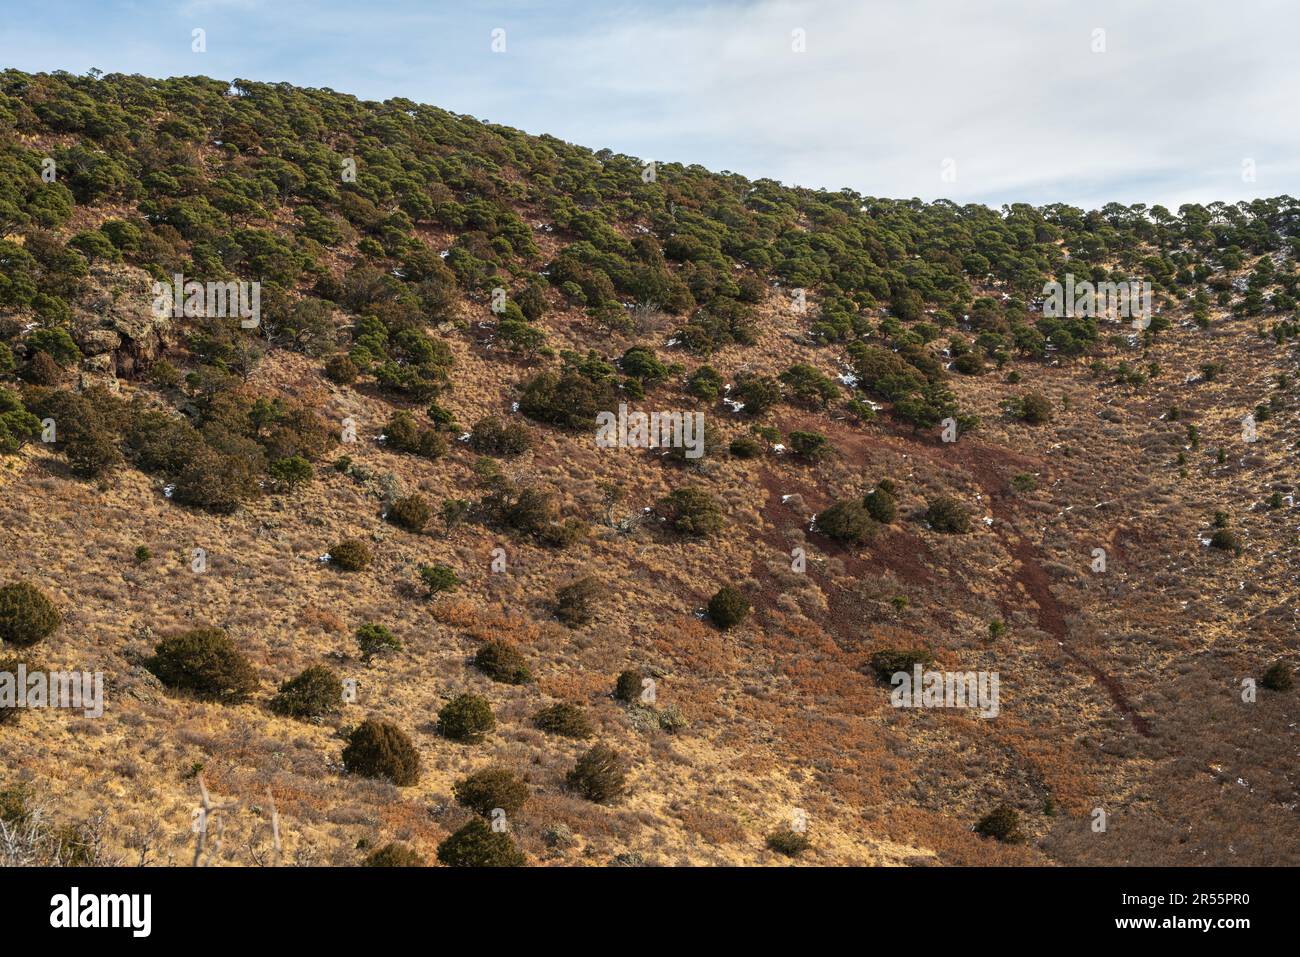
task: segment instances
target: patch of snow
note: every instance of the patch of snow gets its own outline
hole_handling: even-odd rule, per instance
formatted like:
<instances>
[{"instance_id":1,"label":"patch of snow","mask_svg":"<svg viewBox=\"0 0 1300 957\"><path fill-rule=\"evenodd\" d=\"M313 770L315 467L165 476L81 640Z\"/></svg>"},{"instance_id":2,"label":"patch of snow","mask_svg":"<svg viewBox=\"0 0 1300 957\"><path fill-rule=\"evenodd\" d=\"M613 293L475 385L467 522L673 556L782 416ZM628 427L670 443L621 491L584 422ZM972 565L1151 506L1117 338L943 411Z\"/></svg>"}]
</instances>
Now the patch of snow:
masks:
<instances>
[{"instance_id":1,"label":"patch of snow","mask_svg":"<svg viewBox=\"0 0 1300 957\"><path fill-rule=\"evenodd\" d=\"M174 491L176 487L175 484L169 484L163 487L163 492L164 496L169 499L173 496Z\"/></svg>"}]
</instances>

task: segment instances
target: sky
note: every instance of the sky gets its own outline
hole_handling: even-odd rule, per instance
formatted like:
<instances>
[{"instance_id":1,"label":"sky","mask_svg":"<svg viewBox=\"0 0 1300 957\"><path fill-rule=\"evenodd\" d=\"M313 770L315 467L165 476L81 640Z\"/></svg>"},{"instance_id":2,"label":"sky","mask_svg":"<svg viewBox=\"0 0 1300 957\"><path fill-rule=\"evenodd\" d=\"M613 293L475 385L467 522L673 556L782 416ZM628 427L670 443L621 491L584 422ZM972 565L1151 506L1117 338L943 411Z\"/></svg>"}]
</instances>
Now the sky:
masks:
<instances>
[{"instance_id":1,"label":"sky","mask_svg":"<svg viewBox=\"0 0 1300 957\"><path fill-rule=\"evenodd\" d=\"M0 0L0 67L83 73L92 68L157 77L194 74L324 87L375 101L397 96L584 145L664 162L674 161L815 188L852 188L866 195L990 204L1064 202L1091 209L1112 202L1178 205L1300 193L1300 0L709 0L504 2L419 0L46 0L33 4ZM193 50L195 29L204 30L204 52Z\"/></svg>"}]
</instances>

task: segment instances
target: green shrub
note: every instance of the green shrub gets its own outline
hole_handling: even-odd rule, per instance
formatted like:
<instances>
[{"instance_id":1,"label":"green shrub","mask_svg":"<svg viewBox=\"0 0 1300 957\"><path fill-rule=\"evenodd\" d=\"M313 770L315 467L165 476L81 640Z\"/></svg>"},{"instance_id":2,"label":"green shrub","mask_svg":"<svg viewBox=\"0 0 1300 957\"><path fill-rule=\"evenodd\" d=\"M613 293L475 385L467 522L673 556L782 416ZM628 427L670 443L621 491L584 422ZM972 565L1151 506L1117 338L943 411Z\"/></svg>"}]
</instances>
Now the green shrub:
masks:
<instances>
[{"instance_id":1,"label":"green shrub","mask_svg":"<svg viewBox=\"0 0 1300 957\"><path fill-rule=\"evenodd\" d=\"M421 533L432 519L433 509L427 499L417 493L403 497L393 502L388 511L386 518L398 526L414 533Z\"/></svg>"},{"instance_id":2,"label":"green shrub","mask_svg":"<svg viewBox=\"0 0 1300 957\"><path fill-rule=\"evenodd\" d=\"M699 367L687 379L687 391L697 398L707 401L715 401L720 396L724 382L719 372L711 366L706 364Z\"/></svg>"},{"instance_id":3,"label":"green shrub","mask_svg":"<svg viewBox=\"0 0 1300 957\"><path fill-rule=\"evenodd\" d=\"M1004 804L997 807L982 818L975 826L975 833L998 840L999 842L1013 844L1022 843L1025 839L1020 830L1019 814L1012 808Z\"/></svg>"},{"instance_id":4,"label":"green shrub","mask_svg":"<svg viewBox=\"0 0 1300 957\"><path fill-rule=\"evenodd\" d=\"M741 459L752 459L761 456L764 451L764 445L754 438L746 436L742 436L733 440L729 446L729 451L732 456Z\"/></svg>"},{"instance_id":5,"label":"green shrub","mask_svg":"<svg viewBox=\"0 0 1300 957\"><path fill-rule=\"evenodd\" d=\"M882 524L889 524L894 521L897 511L897 504L894 495L885 488L879 486L864 495L863 504L872 519Z\"/></svg>"},{"instance_id":6,"label":"green shrub","mask_svg":"<svg viewBox=\"0 0 1300 957\"><path fill-rule=\"evenodd\" d=\"M300 485L310 481L314 473L313 467L307 459L299 455L295 455L276 460L270 465L269 472L272 478L283 487L292 492Z\"/></svg>"},{"instance_id":7,"label":"green shrub","mask_svg":"<svg viewBox=\"0 0 1300 957\"><path fill-rule=\"evenodd\" d=\"M817 461L826 457L833 449L827 438L820 433L808 431L794 431L789 434L789 447L794 454L811 461Z\"/></svg>"},{"instance_id":8,"label":"green shrub","mask_svg":"<svg viewBox=\"0 0 1300 957\"><path fill-rule=\"evenodd\" d=\"M701 487L687 487L674 490L658 502L659 512L669 527L680 534L695 537L709 537L721 531L724 521L722 509L711 493Z\"/></svg>"},{"instance_id":9,"label":"green shrub","mask_svg":"<svg viewBox=\"0 0 1300 957\"><path fill-rule=\"evenodd\" d=\"M420 760L417 750L406 733L392 723L368 718L352 732L342 754L343 765L348 772L371 778L385 778L400 787L417 784L420 773Z\"/></svg>"},{"instance_id":10,"label":"green shrub","mask_svg":"<svg viewBox=\"0 0 1300 957\"><path fill-rule=\"evenodd\" d=\"M24 366L21 372L21 377L26 381L39 386L56 386L61 383L64 377L64 371L59 365L48 353L41 351L33 354Z\"/></svg>"},{"instance_id":11,"label":"green shrub","mask_svg":"<svg viewBox=\"0 0 1300 957\"><path fill-rule=\"evenodd\" d=\"M1032 392L1019 398L1016 404L1015 411L1018 417L1023 421L1031 425L1048 424L1053 419L1053 410L1051 402L1040 393Z\"/></svg>"},{"instance_id":12,"label":"green shrub","mask_svg":"<svg viewBox=\"0 0 1300 957\"><path fill-rule=\"evenodd\" d=\"M1294 682L1292 670L1282 661L1278 661L1269 666L1262 675L1259 682L1261 686L1270 690L1279 691L1286 691L1291 689Z\"/></svg>"},{"instance_id":13,"label":"green shrub","mask_svg":"<svg viewBox=\"0 0 1300 957\"><path fill-rule=\"evenodd\" d=\"M815 524L817 530L839 541L857 544L861 544L869 539L874 529L874 523L866 507L858 500L849 499L836 502L816 515Z\"/></svg>"},{"instance_id":14,"label":"green shrub","mask_svg":"<svg viewBox=\"0 0 1300 957\"><path fill-rule=\"evenodd\" d=\"M708 614L714 623L724 630L737 624L749 613L750 604L739 590L729 585L723 585L708 602Z\"/></svg>"},{"instance_id":15,"label":"green shrub","mask_svg":"<svg viewBox=\"0 0 1300 957\"><path fill-rule=\"evenodd\" d=\"M601 583L593 576L585 576L557 590L555 602L555 616L563 623L572 628L577 628L590 622L595 614L597 602L601 594Z\"/></svg>"},{"instance_id":16,"label":"green shrub","mask_svg":"<svg viewBox=\"0 0 1300 957\"><path fill-rule=\"evenodd\" d=\"M923 649L906 650L896 649L887 649L874 653L870 660L870 668L880 680L888 683L894 674L900 672L910 673L915 665L919 664L925 669L933 660L932 654Z\"/></svg>"},{"instance_id":17,"label":"green shrub","mask_svg":"<svg viewBox=\"0 0 1300 957\"><path fill-rule=\"evenodd\" d=\"M439 844L437 852L438 860L446 866L465 867L518 867L525 865L525 858L508 833L493 831L490 825L481 818L474 818Z\"/></svg>"},{"instance_id":18,"label":"green shrub","mask_svg":"<svg viewBox=\"0 0 1300 957\"><path fill-rule=\"evenodd\" d=\"M173 495L174 501L219 514L228 514L260 494L259 465L244 455L221 453L205 445L199 445L185 464L176 480Z\"/></svg>"},{"instance_id":19,"label":"green shrub","mask_svg":"<svg viewBox=\"0 0 1300 957\"><path fill-rule=\"evenodd\" d=\"M625 772L619 755L606 745L597 744L581 756L566 776L566 786L591 801L601 803L609 800L622 793L625 785Z\"/></svg>"},{"instance_id":20,"label":"green shrub","mask_svg":"<svg viewBox=\"0 0 1300 957\"><path fill-rule=\"evenodd\" d=\"M495 721L489 704L484 698L471 694L461 694L450 701L439 710L437 726L440 733L449 739L468 742L476 742L495 729Z\"/></svg>"},{"instance_id":21,"label":"green shrub","mask_svg":"<svg viewBox=\"0 0 1300 957\"><path fill-rule=\"evenodd\" d=\"M928 502L925 519L935 531L952 534L964 534L970 531L971 524L968 511L964 505L951 496L940 496Z\"/></svg>"},{"instance_id":22,"label":"green shrub","mask_svg":"<svg viewBox=\"0 0 1300 957\"><path fill-rule=\"evenodd\" d=\"M621 672L616 680L614 694L615 698L626 703L634 703L638 701L642 692L644 676L639 671L630 669Z\"/></svg>"},{"instance_id":23,"label":"green shrub","mask_svg":"<svg viewBox=\"0 0 1300 957\"><path fill-rule=\"evenodd\" d=\"M591 737L594 732L592 725L584 709L578 705L565 702L548 706L537 712L533 718L534 726L546 733L581 739Z\"/></svg>"},{"instance_id":24,"label":"green shrub","mask_svg":"<svg viewBox=\"0 0 1300 957\"><path fill-rule=\"evenodd\" d=\"M444 564L436 563L432 565L421 565L418 570L419 577L428 590L430 597L443 592L448 592L457 588L461 583L454 570Z\"/></svg>"},{"instance_id":25,"label":"green shrub","mask_svg":"<svg viewBox=\"0 0 1300 957\"><path fill-rule=\"evenodd\" d=\"M356 381L359 375L359 370L355 362L345 352L329 357L324 366L324 371L327 378L338 385L351 385Z\"/></svg>"},{"instance_id":26,"label":"green shrub","mask_svg":"<svg viewBox=\"0 0 1300 957\"><path fill-rule=\"evenodd\" d=\"M407 845L394 842L374 851L363 860L362 866L369 867L425 867L426 863L423 857Z\"/></svg>"},{"instance_id":27,"label":"green shrub","mask_svg":"<svg viewBox=\"0 0 1300 957\"><path fill-rule=\"evenodd\" d=\"M62 434L60 445L73 474L81 478L94 479L103 477L123 463L123 457L117 445L117 437L100 417L94 416L67 425Z\"/></svg>"},{"instance_id":28,"label":"green shrub","mask_svg":"<svg viewBox=\"0 0 1300 957\"><path fill-rule=\"evenodd\" d=\"M341 708L343 686L340 680L328 667L312 665L296 676L283 682L270 704L271 710L285 716L303 719L317 718L338 712Z\"/></svg>"},{"instance_id":29,"label":"green shrub","mask_svg":"<svg viewBox=\"0 0 1300 957\"><path fill-rule=\"evenodd\" d=\"M516 422L504 424L497 417L486 417L475 424L471 433L469 441L470 448L478 454L497 456L512 456L521 454L530 448L531 438L525 425Z\"/></svg>"},{"instance_id":30,"label":"green shrub","mask_svg":"<svg viewBox=\"0 0 1300 957\"><path fill-rule=\"evenodd\" d=\"M22 646L31 645L49 636L61 625L62 619L58 610L48 598L32 584L20 581L0 587L0 640Z\"/></svg>"},{"instance_id":31,"label":"green shrub","mask_svg":"<svg viewBox=\"0 0 1300 957\"><path fill-rule=\"evenodd\" d=\"M457 803L485 817L490 817L495 809L502 809L508 817L514 817L529 798L529 788L516 774L505 768L494 766L475 772L453 784L453 793Z\"/></svg>"},{"instance_id":32,"label":"green shrub","mask_svg":"<svg viewBox=\"0 0 1300 957\"><path fill-rule=\"evenodd\" d=\"M355 636L364 662L369 663L374 656L389 651L397 651L401 649L401 643L385 626L375 623L367 623L360 626L356 631Z\"/></svg>"},{"instance_id":33,"label":"green shrub","mask_svg":"<svg viewBox=\"0 0 1300 957\"><path fill-rule=\"evenodd\" d=\"M782 399L781 387L777 380L769 376L743 374L737 374L735 383L729 397L744 404L742 410L746 415L757 416L762 415Z\"/></svg>"},{"instance_id":34,"label":"green shrub","mask_svg":"<svg viewBox=\"0 0 1300 957\"><path fill-rule=\"evenodd\" d=\"M615 394L608 383L595 381L575 371L563 372L548 371L539 375L524 386L520 400L520 413L534 420L571 429L594 428L597 412L617 407Z\"/></svg>"},{"instance_id":35,"label":"green shrub","mask_svg":"<svg viewBox=\"0 0 1300 957\"><path fill-rule=\"evenodd\" d=\"M398 451L421 456L430 459L436 459L445 455L448 449L446 438L436 428L420 426L410 412L402 410L395 413L384 426L384 441L386 446Z\"/></svg>"},{"instance_id":36,"label":"green shrub","mask_svg":"<svg viewBox=\"0 0 1300 957\"><path fill-rule=\"evenodd\" d=\"M200 627L163 640L156 646L154 656L148 661L148 667L165 686L191 691L203 697L228 703L245 701L257 687L258 680L251 664L236 648L223 630L215 627Z\"/></svg>"},{"instance_id":37,"label":"green shrub","mask_svg":"<svg viewBox=\"0 0 1300 957\"><path fill-rule=\"evenodd\" d=\"M770 849L789 857L797 857L810 847L810 839L804 834L787 828L777 831L767 837L766 844Z\"/></svg>"},{"instance_id":38,"label":"green shrub","mask_svg":"<svg viewBox=\"0 0 1300 957\"><path fill-rule=\"evenodd\" d=\"M346 571L354 572L364 570L371 562L373 557L371 549L367 543L358 539L344 539L329 550L330 564Z\"/></svg>"},{"instance_id":39,"label":"green shrub","mask_svg":"<svg viewBox=\"0 0 1300 957\"><path fill-rule=\"evenodd\" d=\"M1218 528L1212 534L1209 542L1210 546L1221 550L1230 551L1238 555L1242 554L1243 548L1240 537L1235 531L1225 528Z\"/></svg>"},{"instance_id":40,"label":"green shrub","mask_svg":"<svg viewBox=\"0 0 1300 957\"><path fill-rule=\"evenodd\" d=\"M500 640L491 640L481 646L474 659L475 665L493 680L510 684L523 684L531 681L531 673L523 656L516 648Z\"/></svg>"}]
</instances>

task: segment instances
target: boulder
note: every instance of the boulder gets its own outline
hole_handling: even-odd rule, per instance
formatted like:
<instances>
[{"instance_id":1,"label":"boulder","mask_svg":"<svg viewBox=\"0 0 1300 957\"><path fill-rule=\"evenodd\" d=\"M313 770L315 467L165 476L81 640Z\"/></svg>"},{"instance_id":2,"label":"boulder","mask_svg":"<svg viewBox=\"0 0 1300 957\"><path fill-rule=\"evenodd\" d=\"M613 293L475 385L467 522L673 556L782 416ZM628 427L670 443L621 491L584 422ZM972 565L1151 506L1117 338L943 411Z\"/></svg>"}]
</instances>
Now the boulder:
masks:
<instances>
[{"instance_id":1,"label":"boulder","mask_svg":"<svg viewBox=\"0 0 1300 957\"><path fill-rule=\"evenodd\" d=\"M83 353L88 356L97 356L102 354L114 352L122 346L122 338L117 332L109 328L92 328L82 330L77 337L77 343Z\"/></svg>"}]
</instances>

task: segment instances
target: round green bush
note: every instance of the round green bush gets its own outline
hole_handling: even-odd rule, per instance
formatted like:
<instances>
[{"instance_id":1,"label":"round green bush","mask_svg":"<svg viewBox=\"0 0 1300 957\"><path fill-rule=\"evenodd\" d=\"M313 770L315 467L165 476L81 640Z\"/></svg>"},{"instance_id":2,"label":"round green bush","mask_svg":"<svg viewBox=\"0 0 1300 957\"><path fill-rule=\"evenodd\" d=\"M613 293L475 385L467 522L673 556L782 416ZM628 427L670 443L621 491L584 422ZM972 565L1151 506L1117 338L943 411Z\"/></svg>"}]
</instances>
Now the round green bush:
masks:
<instances>
[{"instance_id":1,"label":"round green bush","mask_svg":"<svg viewBox=\"0 0 1300 957\"><path fill-rule=\"evenodd\" d=\"M739 623L748 613L750 609L749 603L738 589L724 584L710 600L708 604L708 613L712 621L720 628L725 630Z\"/></svg>"},{"instance_id":2,"label":"round green bush","mask_svg":"<svg viewBox=\"0 0 1300 957\"><path fill-rule=\"evenodd\" d=\"M443 841L437 849L438 860L446 866L465 867L516 867L525 865L525 858L508 833L493 831L487 822L480 818L474 818Z\"/></svg>"},{"instance_id":3,"label":"round green bush","mask_svg":"<svg viewBox=\"0 0 1300 957\"><path fill-rule=\"evenodd\" d=\"M385 778L398 787L417 784L420 772L419 755L409 737L393 723L369 718L353 731L342 753L343 766L351 773L371 778Z\"/></svg>"},{"instance_id":4,"label":"round green bush","mask_svg":"<svg viewBox=\"0 0 1300 957\"><path fill-rule=\"evenodd\" d=\"M763 453L764 447L757 439L746 436L742 436L733 440L729 446L729 451L732 456L739 459L751 459L759 457Z\"/></svg>"},{"instance_id":5,"label":"round green bush","mask_svg":"<svg viewBox=\"0 0 1300 957\"><path fill-rule=\"evenodd\" d=\"M31 645L49 636L59 627L62 621L61 615L51 601L35 586L27 582L20 581L0 587L0 640L18 645Z\"/></svg>"},{"instance_id":6,"label":"round green bush","mask_svg":"<svg viewBox=\"0 0 1300 957\"><path fill-rule=\"evenodd\" d=\"M620 756L614 750L603 744L597 744L580 757L574 767L566 776L566 785L572 790L591 801L599 803L607 801L622 793L625 785L625 773Z\"/></svg>"},{"instance_id":7,"label":"round green bush","mask_svg":"<svg viewBox=\"0 0 1300 957\"><path fill-rule=\"evenodd\" d=\"M390 507L386 517L390 521L402 528L415 533L421 533L431 520L433 513L432 507L424 497L418 494L413 494L396 500Z\"/></svg>"},{"instance_id":8,"label":"round green bush","mask_svg":"<svg viewBox=\"0 0 1300 957\"><path fill-rule=\"evenodd\" d=\"M342 353L331 357L326 362L324 368L325 376L338 385L349 385L355 382L359 374L359 369L353 360L346 354Z\"/></svg>"},{"instance_id":9,"label":"round green bush","mask_svg":"<svg viewBox=\"0 0 1300 957\"><path fill-rule=\"evenodd\" d=\"M370 546L364 541L357 539L345 539L334 546L329 550L330 564L343 570L353 572L363 570L372 562L373 556Z\"/></svg>"},{"instance_id":10,"label":"round green bush","mask_svg":"<svg viewBox=\"0 0 1300 957\"><path fill-rule=\"evenodd\" d=\"M1037 392L1031 392L1020 398L1018 404L1019 418L1028 424L1036 425L1049 423L1052 419L1053 413L1052 405L1049 399Z\"/></svg>"},{"instance_id":11,"label":"round green bush","mask_svg":"<svg viewBox=\"0 0 1300 957\"><path fill-rule=\"evenodd\" d=\"M556 618L571 628L577 628L591 621L595 614L597 601L601 594L601 584L594 576L585 576L559 589L556 594L555 611Z\"/></svg>"},{"instance_id":12,"label":"round green bush","mask_svg":"<svg viewBox=\"0 0 1300 957\"><path fill-rule=\"evenodd\" d=\"M839 541L860 544L868 540L873 529L873 521L865 506L857 500L841 500L817 514L815 521L817 531L821 532Z\"/></svg>"},{"instance_id":13,"label":"round green bush","mask_svg":"<svg viewBox=\"0 0 1300 957\"><path fill-rule=\"evenodd\" d=\"M768 836L766 843L770 849L789 857L797 857L810 847L810 840L805 834L789 829L783 829Z\"/></svg>"},{"instance_id":14,"label":"round green bush","mask_svg":"<svg viewBox=\"0 0 1300 957\"><path fill-rule=\"evenodd\" d=\"M215 627L201 627L164 639L156 646L155 653L148 663L149 669L168 687L191 691L201 696L229 703L244 701L257 688L258 680L252 665L236 648L223 630Z\"/></svg>"},{"instance_id":15,"label":"round green bush","mask_svg":"<svg viewBox=\"0 0 1300 957\"><path fill-rule=\"evenodd\" d=\"M929 501L925 517L930 526L937 531L950 534L964 534L969 532L971 525L968 511L965 506L953 497L944 495Z\"/></svg>"},{"instance_id":16,"label":"round green bush","mask_svg":"<svg viewBox=\"0 0 1300 957\"><path fill-rule=\"evenodd\" d=\"M340 680L329 668L317 665L309 667L296 676L283 682L270 704L271 710L282 715L295 718L315 718L338 712L341 708L343 686Z\"/></svg>"},{"instance_id":17,"label":"round green bush","mask_svg":"<svg viewBox=\"0 0 1300 957\"><path fill-rule=\"evenodd\" d=\"M497 640L491 640L481 646L474 659L477 667L494 680L509 684L523 684L531 681L531 673L523 656L513 645Z\"/></svg>"},{"instance_id":18,"label":"round green bush","mask_svg":"<svg viewBox=\"0 0 1300 957\"><path fill-rule=\"evenodd\" d=\"M660 513L669 527L681 534L696 537L706 537L718 533L724 525L724 516L720 506L712 494L700 487L685 487L673 491L659 501Z\"/></svg>"},{"instance_id":19,"label":"round green bush","mask_svg":"<svg viewBox=\"0 0 1300 957\"><path fill-rule=\"evenodd\" d=\"M976 825L974 831L982 836L991 837L1003 843L1020 843L1024 841L1024 837L1019 828L1020 824L1018 813L1012 808L1004 804L997 807L982 818Z\"/></svg>"},{"instance_id":20,"label":"round green bush","mask_svg":"<svg viewBox=\"0 0 1300 957\"><path fill-rule=\"evenodd\" d=\"M495 728L495 720L489 703L480 696L469 694L461 694L442 707L439 712L437 726L440 733L449 739L470 742L478 741Z\"/></svg>"},{"instance_id":21,"label":"round green bush","mask_svg":"<svg viewBox=\"0 0 1300 957\"><path fill-rule=\"evenodd\" d=\"M626 703L634 703L638 701L642 692L644 676L639 671L630 669L621 672L616 681L614 693L615 698Z\"/></svg>"},{"instance_id":22,"label":"round green bush","mask_svg":"<svg viewBox=\"0 0 1300 957\"><path fill-rule=\"evenodd\" d=\"M365 623L358 628L355 635L363 661L367 663L376 655L389 651L397 651L401 649L401 642L384 625L376 623Z\"/></svg>"},{"instance_id":23,"label":"round green bush","mask_svg":"<svg viewBox=\"0 0 1300 957\"><path fill-rule=\"evenodd\" d=\"M515 773L505 768L494 766L477 771L453 784L453 792L457 803L485 817L490 817L495 809L502 809L508 817L512 817L523 807L529 796L529 788Z\"/></svg>"},{"instance_id":24,"label":"round green bush","mask_svg":"<svg viewBox=\"0 0 1300 957\"><path fill-rule=\"evenodd\" d=\"M369 867L425 867L426 863L423 857L416 851L404 844L394 842L374 851L363 860L362 866Z\"/></svg>"},{"instance_id":25,"label":"round green bush","mask_svg":"<svg viewBox=\"0 0 1300 957\"><path fill-rule=\"evenodd\" d=\"M1270 690L1279 691L1288 691L1294 686L1293 671L1283 661L1278 661L1269 666L1260 678L1260 685Z\"/></svg>"},{"instance_id":26,"label":"round green bush","mask_svg":"<svg viewBox=\"0 0 1300 957\"><path fill-rule=\"evenodd\" d=\"M543 732L581 739L589 737L595 732L583 707L570 703L558 703L546 707L537 712L533 718L534 726Z\"/></svg>"},{"instance_id":27,"label":"round green bush","mask_svg":"<svg viewBox=\"0 0 1300 957\"><path fill-rule=\"evenodd\" d=\"M871 518L882 524L889 524L894 521L897 511L896 499L890 491L879 486L864 496L863 504Z\"/></svg>"},{"instance_id":28,"label":"round green bush","mask_svg":"<svg viewBox=\"0 0 1300 957\"><path fill-rule=\"evenodd\" d=\"M1241 539L1235 531L1225 528L1219 528L1211 535L1210 546L1220 550L1229 551L1240 554L1242 550Z\"/></svg>"}]
</instances>

